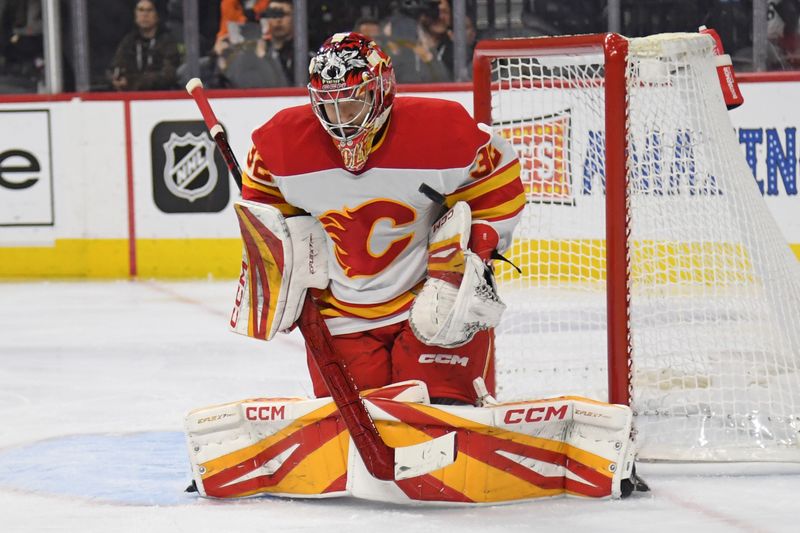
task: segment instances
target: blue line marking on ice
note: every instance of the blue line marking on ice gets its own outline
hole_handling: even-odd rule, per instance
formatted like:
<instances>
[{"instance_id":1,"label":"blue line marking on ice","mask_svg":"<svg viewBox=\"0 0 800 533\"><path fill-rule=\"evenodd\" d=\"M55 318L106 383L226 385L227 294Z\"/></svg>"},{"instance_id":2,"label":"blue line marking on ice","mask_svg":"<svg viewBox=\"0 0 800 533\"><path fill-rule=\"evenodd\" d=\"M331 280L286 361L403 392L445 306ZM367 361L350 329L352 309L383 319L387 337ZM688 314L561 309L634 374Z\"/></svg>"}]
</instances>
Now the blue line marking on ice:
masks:
<instances>
[{"instance_id":1,"label":"blue line marking on ice","mask_svg":"<svg viewBox=\"0 0 800 533\"><path fill-rule=\"evenodd\" d=\"M0 452L0 487L38 493L83 498L100 502L133 505L176 505L197 502L197 495L183 492L191 481L190 469L183 434L179 432L148 432L128 434L94 434L66 436L41 441Z\"/></svg>"}]
</instances>

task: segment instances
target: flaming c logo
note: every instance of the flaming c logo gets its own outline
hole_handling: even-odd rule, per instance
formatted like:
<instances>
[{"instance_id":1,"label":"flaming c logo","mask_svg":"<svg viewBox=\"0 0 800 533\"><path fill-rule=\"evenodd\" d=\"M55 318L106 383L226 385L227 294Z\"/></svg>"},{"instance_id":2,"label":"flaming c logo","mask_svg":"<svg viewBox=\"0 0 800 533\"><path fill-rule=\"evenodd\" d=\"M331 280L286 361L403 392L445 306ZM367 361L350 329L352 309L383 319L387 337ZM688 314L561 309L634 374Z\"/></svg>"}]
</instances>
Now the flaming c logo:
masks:
<instances>
[{"instance_id":1,"label":"flaming c logo","mask_svg":"<svg viewBox=\"0 0 800 533\"><path fill-rule=\"evenodd\" d=\"M411 224L416 218L416 212L408 205L385 199L380 199L367 202L353 209L346 208L342 211L329 211L320 216L319 220L334 243L337 262L342 268L346 276L352 278L375 275L383 270L397 258L409 244L413 237L413 232L392 241L387 238L381 239L380 233L376 234L377 242L373 241L376 225L383 219L387 219L396 228Z\"/></svg>"}]
</instances>

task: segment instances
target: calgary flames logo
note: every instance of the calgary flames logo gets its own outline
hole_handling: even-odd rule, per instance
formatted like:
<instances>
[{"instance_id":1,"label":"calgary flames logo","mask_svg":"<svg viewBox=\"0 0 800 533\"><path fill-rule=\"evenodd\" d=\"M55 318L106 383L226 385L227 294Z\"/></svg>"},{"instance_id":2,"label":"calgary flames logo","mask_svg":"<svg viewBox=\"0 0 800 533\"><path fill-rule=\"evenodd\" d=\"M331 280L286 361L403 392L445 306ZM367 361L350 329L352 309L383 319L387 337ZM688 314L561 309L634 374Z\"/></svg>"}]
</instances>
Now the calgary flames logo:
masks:
<instances>
[{"instance_id":1,"label":"calgary flames logo","mask_svg":"<svg viewBox=\"0 0 800 533\"><path fill-rule=\"evenodd\" d=\"M375 275L390 265L407 247L415 234L411 231L399 238L391 240L393 229L401 228L415 222L416 212L408 205L385 199L380 199L367 202L353 209L346 208L342 211L329 211L320 216L319 220L334 243L336 259L347 277L352 278Z\"/></svg>"}]
</instances>

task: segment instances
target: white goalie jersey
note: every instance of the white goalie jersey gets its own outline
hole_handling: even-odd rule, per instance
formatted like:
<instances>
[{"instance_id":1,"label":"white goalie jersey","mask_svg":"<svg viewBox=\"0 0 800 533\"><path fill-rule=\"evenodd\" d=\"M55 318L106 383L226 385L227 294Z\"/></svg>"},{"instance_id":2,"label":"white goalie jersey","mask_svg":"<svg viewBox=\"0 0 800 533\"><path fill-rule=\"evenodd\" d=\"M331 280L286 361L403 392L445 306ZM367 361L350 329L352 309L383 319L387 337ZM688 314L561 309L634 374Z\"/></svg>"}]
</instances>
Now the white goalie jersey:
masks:
<instances>
[{"instance_id":1,"label":"white goalie jersey","mask_svg":"<svg viewBox=\"0 0 800 533\"><path fill-rule=\"evenodd\" d=\"M513 148L504 140L481 129L458 103L422 98L398 98L383 136L376 141L365 168L356 175L343 168L340 154L307 105L284 110L253 133L253 146L249 152L243 190L244 199L273 205L286 216L309 214L321 222L327 237L330 284L317 299L333 335L366 330L406 320L415 294L426 277L429 229L442 213L442 207L418 191L424 183L445 196L449 207L462 200L470 206L473 219L489 222L500 236L500 252L511 244L512 233L525 203L519 162Z\"/></svg>"}]
</instances>

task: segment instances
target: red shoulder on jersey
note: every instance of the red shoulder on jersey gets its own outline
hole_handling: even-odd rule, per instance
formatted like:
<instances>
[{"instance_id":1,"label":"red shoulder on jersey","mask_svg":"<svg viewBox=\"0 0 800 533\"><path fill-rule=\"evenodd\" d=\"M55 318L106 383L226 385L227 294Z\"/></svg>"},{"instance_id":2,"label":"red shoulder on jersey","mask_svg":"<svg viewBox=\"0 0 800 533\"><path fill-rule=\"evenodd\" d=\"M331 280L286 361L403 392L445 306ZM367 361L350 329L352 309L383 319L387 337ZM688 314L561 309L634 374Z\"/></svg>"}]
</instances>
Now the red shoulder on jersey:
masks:
<instances>
[{"instance_id":1,"label":"red shoulder on jersey","mask_svg":"<svg viewBox=\"0 0 800 533\"><path fill-rule=\"evenodd\" d=\"M370 155L364 170L376 167L422 169L466 168L474 161L480 148L490 140L489 134L477 128L475 121L460 104L451 101L427 98L402 97L395 100L387 131L379 142L378 148ZM272 174L279 176L301 174L335 168L343 168L340 154L308 105L284 109L253 133L252 139L262 158Z\"/></svg>"},{"instance_id":2,"label":"red shoulder on jersey","mask_svg":"<svg viewBox=\"0 0 800 533\"><path fill-rule=\"evenodd\" d=\"M490 141L490 135L478 128L476 122L459 103L446 100L416 97L396 98L390 119L389 130L380 148L371 154L366 167L425 169L466 168L473 162L480 148Z\"/></svg>"},{"instance_id":3,"label":"red shoulder on jersey","mask_svg":"<svg viewBox=\"0 0 800 533\"><path fill-rule=\"evenodd\" d=\"M283 176L324 170L341 166L341 157L331 138L325 131L311 109L310 103L282 110L266 123L253 132L252 140L265 165L273 175Z\"/></svg>"}]
</instances>

